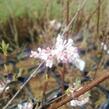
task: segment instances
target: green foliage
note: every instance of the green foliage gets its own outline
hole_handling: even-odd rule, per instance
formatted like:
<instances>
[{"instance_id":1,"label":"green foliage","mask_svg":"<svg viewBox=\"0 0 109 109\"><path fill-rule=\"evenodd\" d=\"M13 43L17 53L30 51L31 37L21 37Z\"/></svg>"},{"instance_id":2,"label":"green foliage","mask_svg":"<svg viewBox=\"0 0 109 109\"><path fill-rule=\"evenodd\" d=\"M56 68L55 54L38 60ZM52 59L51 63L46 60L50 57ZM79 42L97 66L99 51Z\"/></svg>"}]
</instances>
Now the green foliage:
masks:
<instances>
[{"instance_id":1,"label":"green foliage","mask_svg":"<svg viewBox=\"0 0 109 109\"><path fill-rule=\"evenodd\" d=\"M7 20L10 16L12 17L16 17L23 16L27 13L31 14L30 15L34 14L35 10L37 13L42 11L44 6L44 4L42 0L31 0L33 1L29 0L0 0L0 21L3 22Z\"/></svg>"},{"instance_id":2,"label":"green foliage","mask_svg":"<svg viewBox=\"0 0 109 109\"><path fill-rule=\"evenodd\" d=\"M3 39L0 45L0 48L2 51L5 57L6 55L7 57L9 46L9 44L6 44L4 40Z\"/></svg>"},{"instance_id":3,"label":"green foliage","mask_svg":"<svg viewBox=\"0 0 109 109\"><path fill-rule=\"evenodd\" d=\"M33 18L37 18L39 17L43 15L41 14L44 14L46 6L46 1L44 0L0 0L0 22L5 22L11 15L11 17L15 17L24 16L26 14L28 14L31 18L35 19ZM61 7L59 3L57 3L57 0L52 0L54 1L49 1L51 2L47 4L50 4L49 7L50 16L55 17L59 17L60 15L60 11L62 7Z\"/></svg>"}]
</instances>

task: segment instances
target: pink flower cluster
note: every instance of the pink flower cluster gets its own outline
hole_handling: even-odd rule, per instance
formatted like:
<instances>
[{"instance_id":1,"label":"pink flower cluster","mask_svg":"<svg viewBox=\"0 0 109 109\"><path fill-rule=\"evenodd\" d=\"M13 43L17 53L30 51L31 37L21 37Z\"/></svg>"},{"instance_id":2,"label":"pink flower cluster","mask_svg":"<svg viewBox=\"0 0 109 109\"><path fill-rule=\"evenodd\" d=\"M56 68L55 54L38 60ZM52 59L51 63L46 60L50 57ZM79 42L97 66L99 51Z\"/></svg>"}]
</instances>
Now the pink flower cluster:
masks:
<instances>
[{"instance_id":1,"label":"pink flower cluster","mask_svg":"<svg viewBox=\"0 0 109 109\"><path fill-rule=\"evenodd\" d=\"M82 59L81 61L78 51L78 48L74 46L73 40L71 39L65 40L62 38L64 37L59 34L56 40L56 42L53 48L51 48L47 47L46 49L38 48L37 51L31 51L31 53L30 57L38 58L44 61L45 61L47 67L51 68L55 62L60 63L60 62L63 63L71 63L73 64L82 71L83 69L84 71L85 63Z\"/></svg>"}]
</instances>

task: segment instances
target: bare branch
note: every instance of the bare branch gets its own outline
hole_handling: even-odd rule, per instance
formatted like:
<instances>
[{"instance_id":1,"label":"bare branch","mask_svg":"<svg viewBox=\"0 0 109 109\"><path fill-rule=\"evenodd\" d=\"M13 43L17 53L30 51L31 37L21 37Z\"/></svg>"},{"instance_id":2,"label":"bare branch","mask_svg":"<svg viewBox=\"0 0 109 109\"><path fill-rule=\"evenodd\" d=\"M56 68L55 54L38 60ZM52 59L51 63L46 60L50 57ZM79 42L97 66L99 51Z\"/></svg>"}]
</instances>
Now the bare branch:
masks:
<instances>
[{"instance_id":1,"label":"bare branch","mask_svg":"<svg viewBox=\"0 0 109 109\"><path fill-rule=\"evenodd\" d=\"M69 102L75 98L78 97L83 94L90 90L94 87L99 84L105 80L109 78L109 73L105 73L107 74L103 75L98 78L94 80L90 83L88 85L84 85L80 90L73 93L73 97L71 94L71 96L67 96L67 94L66 94L53 102L50 107L47 108L50 109L56 109L60 107Z\"/></svg>"}]
</instances>

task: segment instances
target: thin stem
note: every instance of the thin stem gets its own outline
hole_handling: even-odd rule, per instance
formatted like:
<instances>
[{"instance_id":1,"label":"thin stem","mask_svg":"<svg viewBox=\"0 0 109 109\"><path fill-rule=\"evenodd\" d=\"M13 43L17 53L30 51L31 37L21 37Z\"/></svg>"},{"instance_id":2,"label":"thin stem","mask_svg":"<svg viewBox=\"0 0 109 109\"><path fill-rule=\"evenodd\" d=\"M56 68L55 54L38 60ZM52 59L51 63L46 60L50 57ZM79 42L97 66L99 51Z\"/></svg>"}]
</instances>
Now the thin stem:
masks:
<instances>
[{"instance_id":1,"label":"thin stem","mask_svg":"<svg viewBox=\"0 0 109 109\"><path fill-rule=\"evenodd\" d=\"M87 0L84 0L82 4L81 4L77 10L77 11L74 16L69 23L64 29L63 33L62 34L63 37L64 35L69 29L71 25L75 19L78 15L80 11L84 6Z\"/></svg>"},{"instance_id":2,"label":"thin stem","mask_svg":"<svg viewBox=\"0 0 109 109\"><path fill-rule=\"evenodd\" d=\"M33 72L25 82L15 94L8 102L3 108L3 109L7 109L8 107L17 96L20 92L26 85L30 80L33 76L34 77L35 74L36 76L36 72L39 70L40 66L44 63L42 62Z\"/></svg>"},{"instance_id":3,"label":"thin stem","mask_svg":"<svg viewBox=\"0 0 109 109\"><path fill-rule=\"evenodd\" d=\"M69 6L70 0L67 0L66 3L66 16L65 14L66 20L66 25L70 24L69 23ZM69 35L69 31L67 31L66 34L66 39Z\"/></svg>"},{"instance_id":4,"label":"thin stem","mask_svg":"<svg viewBox=\"0 0 109 109\"><path fill-rule=\"evenodd\" d=\"M100 20L100 12L101 4L101 0L98 0L98 5L97 18L97 38L99 36L99 32Z\"/></svg>"},{"instance_id":5,"label":"thin stem","mask_svg":"<svg viewBox=\"0 0 109 109\"><path fill-rule=\"evenodd\" d=\"M90 14L84 22L83 22L82 26L83 28L85 24L89 22L98 9L100 7L97 5L96 9ZM102 6L105 0L103 0L101 3Z\"/></svg>"},{"instance_id":6,"label":"thin stem","mask_svg":"<svg viewBox=\"0 0 109 109\"><path fill-rule=\"evenodd\" d=\"M62 80L61 85L61 90L63 95L64 93L64 70L62 68L59 72L61 77L61 82Z\"/></svg>"},{"instance_id":7,"label":"thin stem","mask_svg":"<svg viewBox=\"0 0 109 109\"><path fill-rule=\"evenodd\" d=\"M44 103L46 102L46 93L48 85L48 78L49 78L46 70L46 74L45 77L46 75L45 80L46 78L44 85L43 91L43 95Z\"/></svg>"},{"instance_id":8,"label":"thin stem","mask_svg":"<svg viewBox=\"0 0 109 109\"><path fill-rule=\"evenodd\" d=\"M7 9L8 9L12 19L9 19L12 20L12 25L9 20L9 23L10 27L13 35L14 35L14 40L16 44L17 47L19 48L18 33L17 28L15 20L15 16L13 11L12 8L11 9L8 5L8 2L5 2Z\"/></svg>"},{"instance_id":9,"label":"thin stem","mask_svg":"<svg viewBox=\"0 0 109 109\"><path fill-rule=\"evenodd\" d=\"M69 23L69 6L70 0L67 0L66 3L66 25L70 24Z\"/></svg>"}]
</instances>

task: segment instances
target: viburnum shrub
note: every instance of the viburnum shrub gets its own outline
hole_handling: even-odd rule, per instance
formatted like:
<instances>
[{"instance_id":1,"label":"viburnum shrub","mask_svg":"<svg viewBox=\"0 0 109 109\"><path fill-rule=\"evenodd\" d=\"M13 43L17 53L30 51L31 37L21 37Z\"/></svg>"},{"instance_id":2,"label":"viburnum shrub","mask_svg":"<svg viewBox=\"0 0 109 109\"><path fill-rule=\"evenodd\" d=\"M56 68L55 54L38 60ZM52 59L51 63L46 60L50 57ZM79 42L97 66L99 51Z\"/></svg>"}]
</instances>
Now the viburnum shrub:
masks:
<instances>
[{"instance_id":1,"label":"viburnum shrub","mask_svg":"<svg viewBox=\"0 0 109 109\"><path fill-rule=\"evenodd\" d=\"M84 71L85 67L85 61L83 61L80 57L78 50L78 49L75 45L73 40L70 38L66 40L65 41L64 36L60 35L59 33L58 36L57 36L55 45L51 48L50 47L44 48L38 48L37 51L31 51L31 53L30 57L32 57L38 59L39 59L45 62L46 66L46 67L50 68L54 67L52 66L56 64L57 66L58 64L59 63L67 64L71 63L72 64L81 71ZM89 96L85 96L88 94L83 94L82 96L76 99L71 101L70 103L72 103L69 105L74 106L81 106L85 104L89 101ZM80 90L78 89L82 87L75 88L76 87L72 88L69 88L71 93L73 94L74 91L78 90Z\"/></svg>"}]
</instances>

